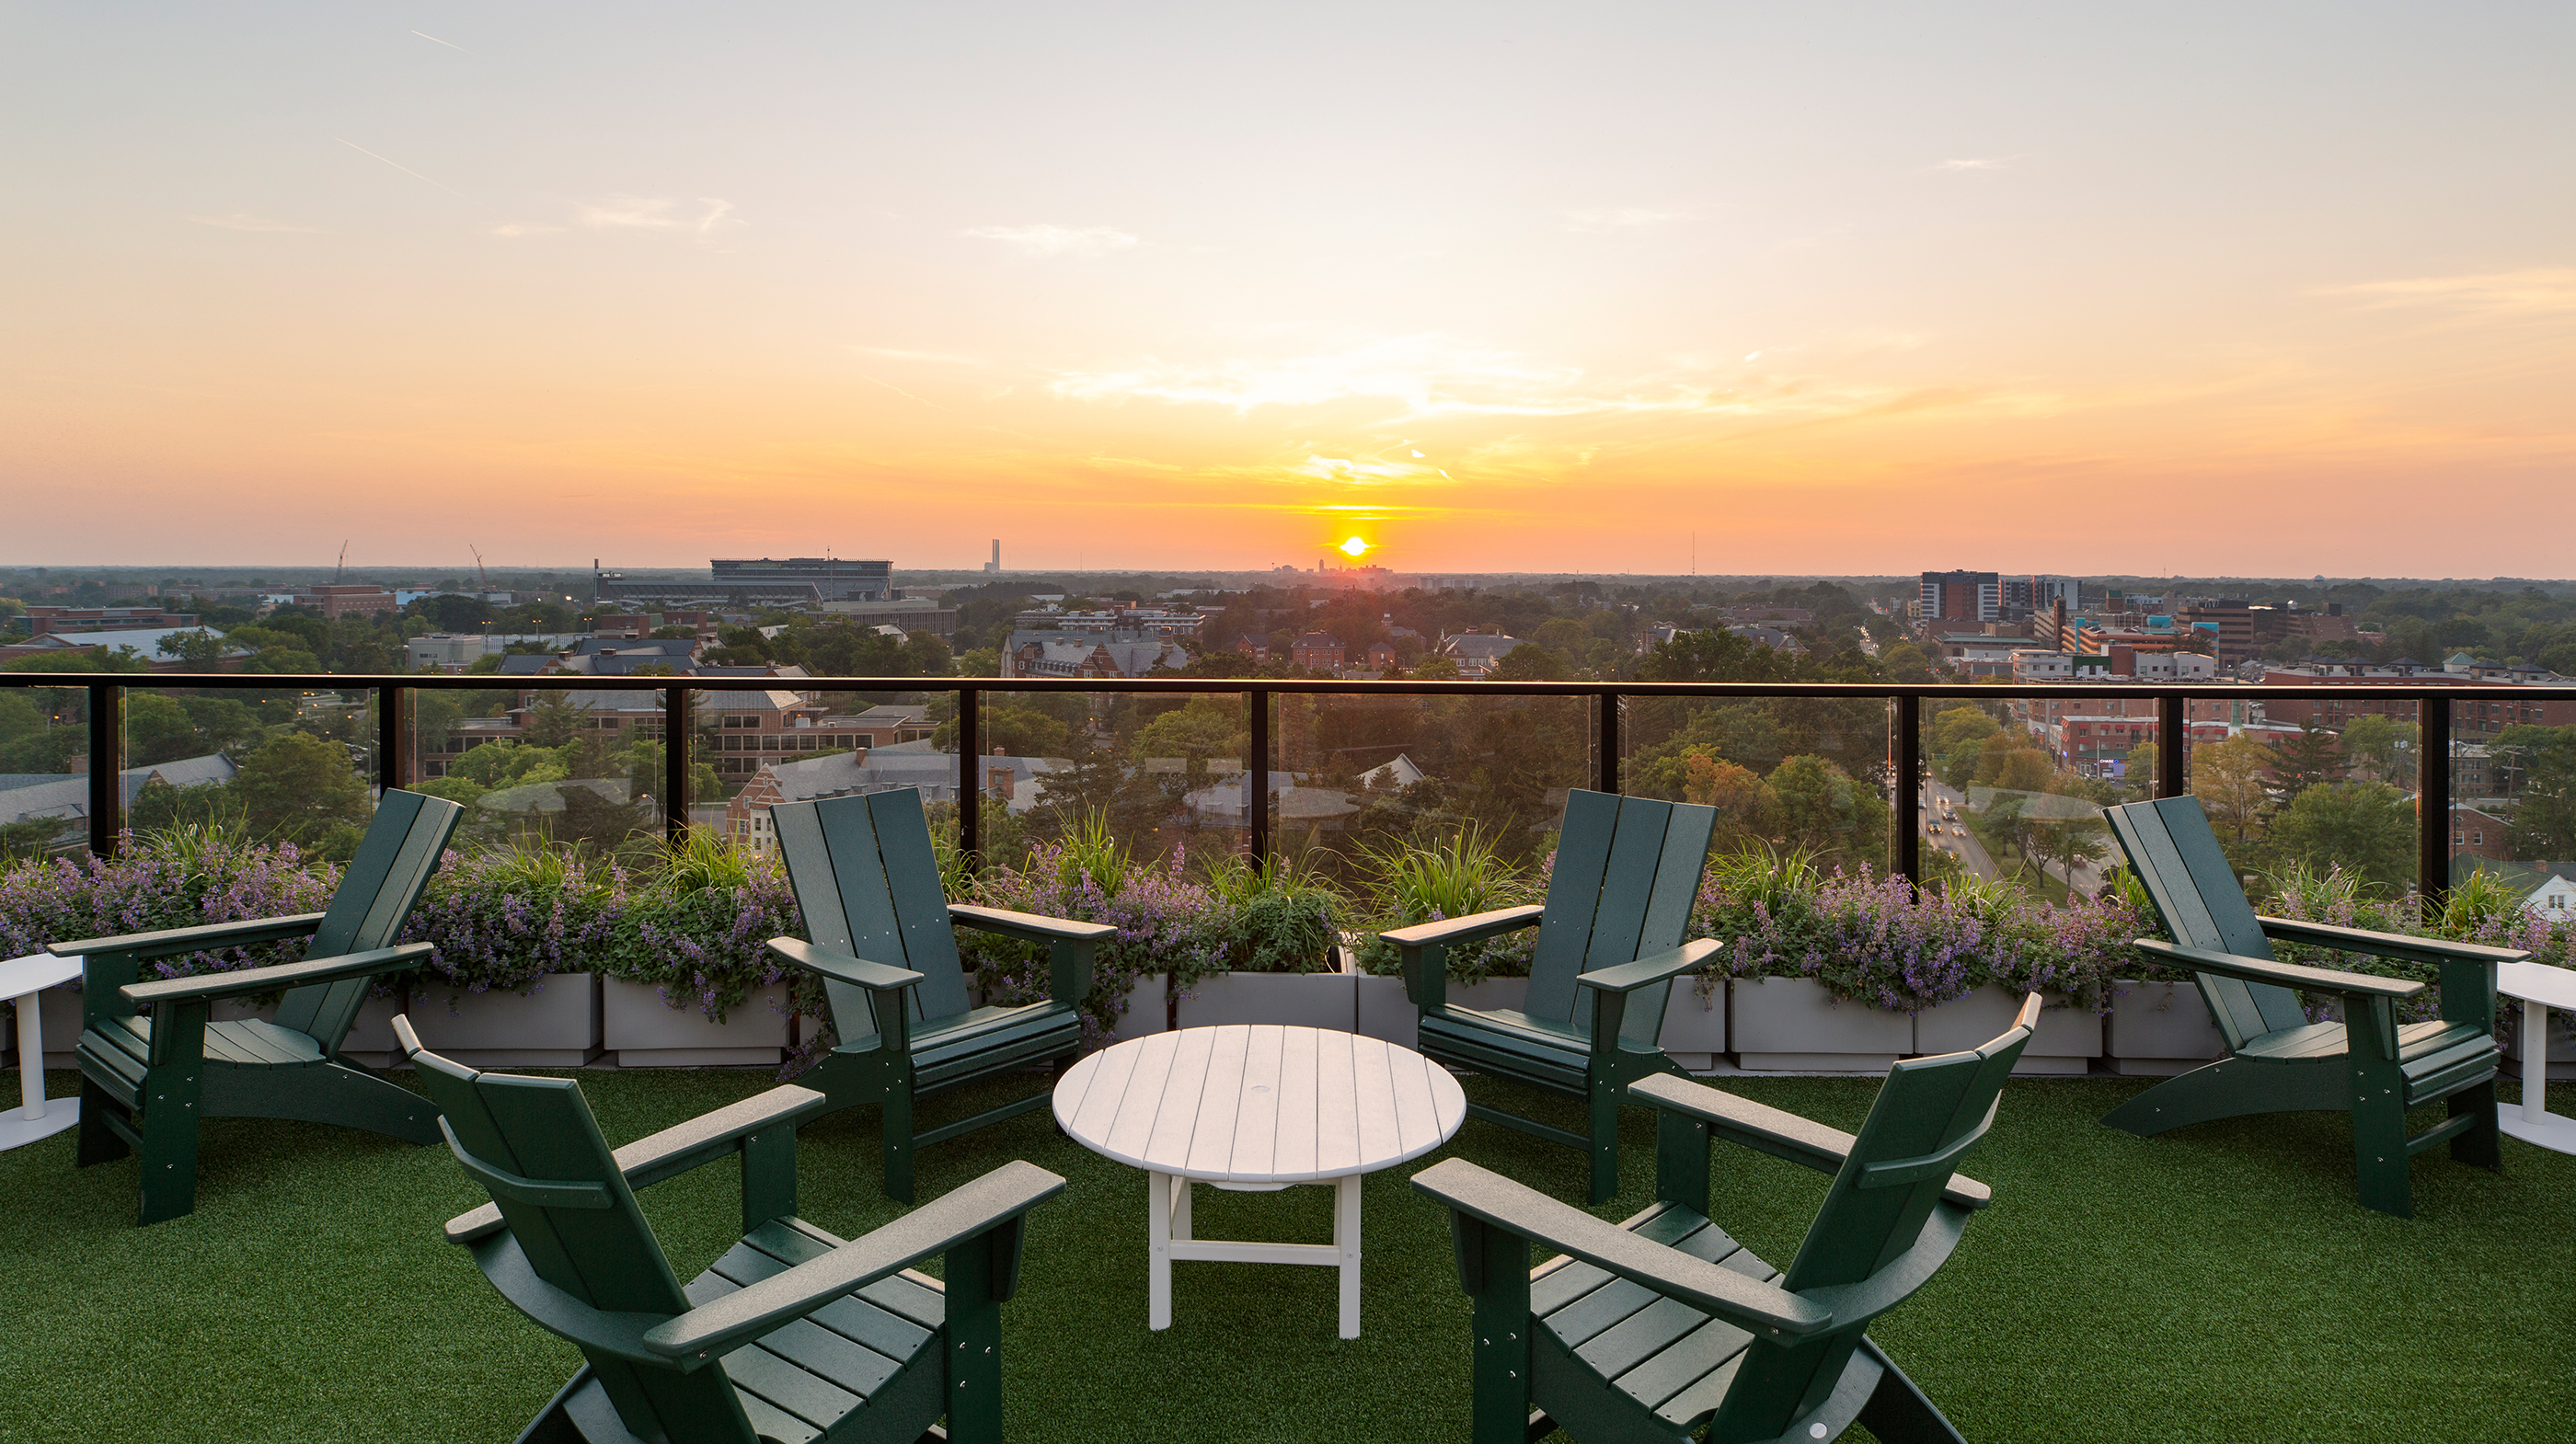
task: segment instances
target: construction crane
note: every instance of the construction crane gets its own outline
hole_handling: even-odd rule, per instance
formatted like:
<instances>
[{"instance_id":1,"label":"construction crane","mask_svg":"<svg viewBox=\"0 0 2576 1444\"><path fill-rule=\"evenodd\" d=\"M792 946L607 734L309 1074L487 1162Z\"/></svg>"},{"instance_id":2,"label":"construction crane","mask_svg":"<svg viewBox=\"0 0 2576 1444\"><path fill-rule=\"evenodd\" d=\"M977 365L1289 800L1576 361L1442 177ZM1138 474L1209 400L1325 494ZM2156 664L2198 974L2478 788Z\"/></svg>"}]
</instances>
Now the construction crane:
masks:
<instances>
[{"instance_id":1,"label":"construction crane","mask_svg":"<svg viewBox=\"0 0 2576 1444\"><path fill-rule=\"evenodd\" d=\"M481 590L486 594L490 590L488 576L479 549L469 543L469 549L476 556L478 571L478 578Z\"/></svg>"},{"instance_id":2,"label":"construction crane","mask_svg":"<svg viewBox=\"0 0 2576 1444\"><path fill-rule=\"evenodd\" d=\"M345 570L345 560L348 541L344 539L344 543L340 551L337 565L335 567L334 584L338 585L342 581Z\"/></svg>"}]
</instances>

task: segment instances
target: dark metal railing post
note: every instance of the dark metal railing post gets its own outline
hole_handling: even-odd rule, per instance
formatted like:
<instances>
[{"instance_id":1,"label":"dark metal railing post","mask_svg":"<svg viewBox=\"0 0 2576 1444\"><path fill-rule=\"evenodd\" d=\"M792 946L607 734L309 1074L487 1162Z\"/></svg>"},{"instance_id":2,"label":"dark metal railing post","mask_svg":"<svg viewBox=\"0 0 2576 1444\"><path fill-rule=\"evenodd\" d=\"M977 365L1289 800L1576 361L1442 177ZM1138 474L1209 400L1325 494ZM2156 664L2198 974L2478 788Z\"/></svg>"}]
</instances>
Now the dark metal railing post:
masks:
<instances>
[{"instance_id":1,"label":"dark metal railing post","mask_svg":"<svg viewBox=\"0 0 2576 1444\"><path fill-rule=\"evenodd\" d=\"M2179 797L2188 792L2186 762L2187 733L2186 700L2182 694L2174 693L2158 697L2159 723L2157 797Z\"/></svg>"},{"instance_id":2,"label":"dark metal railing post","mask_svg":"<svg viewBox=\"0 0 2576 1444\"><path fill-rule=\"evenodd\" d=\"M2419 701L2419 853L2418 862L2419 890L2427 911L2440 907L2449 889L2451 866L2452 808L2450 724L2452 702L2436 695Z\"/></svg>"},{"instance_id":3,"label":"dark metal railing post","mask_svg":"<svg viewBox=\"0 0 2576 1444\"><path fill-rule=\"evenodd\" d=\"M675 843L684 840L688 826L692 720L690 689L683 687L664 688L665 743L664 802L666 838Z\"/></svg>"},{"instance_id":4,"label":"dark metal railing post","mask_svg":"<svg viewBox=\"0 0 2576 1444\"><path fill-rule=\"evenodd\" d=\"M409 690L389 685L377 688L379 720L378 753L379 795L405 787L410 779L411 738L406 715Z\"/></svg>"},{"instance_id":5,"label":"dark metal railing post","mask_svg":"<svg viewBox=\"0 0 2576 1444\"><path fill-rule=\"evenodd\" d=\"M124 803L121 784L125 752L122 710L125 688L116 684L95 683L88 686L90 847L93 855L104 858L116 855L125 826Z\"/></svg>"},{"instance_id":6,"label":"dark metal railing post","mask_svg":"<svg viewBox=\"0 0 2576 1444\"><path fill-rule=\"evenodd\" d=\"M1597 787L1599 791L1615 794L1622 792L1619 728L1619 694L1614 690L1605 690L1599 696Z\"/></svg>"},{"instance_id":7,"label":"dark metal railing post","mask_svg":"<svg viewBox=\"0 0 2576 1444\"><path fill-rule=\"evenodd\" d=\"M1271 692L1255 686L1246 693L1249 710L1249 755L1246 759L1245 806L1248 857L1256 867L1267 859L1269 852L1269 775L1271 768Z\"/></svg>"},{"instance_id":8,"label":"dark metal railing post","mask_svg":"<svg viewBox=\"0 0 2576 1444\"><path fill-rule=\"evenodd\" d=\"M1891 866L1919 889L1921 882L1921 778L1922 764L1920 696L1902 693L1891 700L1891 759L1893 776Z\"/></svg>"},{"instance_id":9,"label":"dark metal railing post","mask_svg":"<svg viewBox=\"0 0 2576 1444\"><path fill-rule=\"evenodd\" d=\"M960 751L959 808L959 846L970 873L980 871L983 860L981 854L982 759L986 748L980 690L974 686L958 688L958 743Z\"/></svg>"}]
</instances>

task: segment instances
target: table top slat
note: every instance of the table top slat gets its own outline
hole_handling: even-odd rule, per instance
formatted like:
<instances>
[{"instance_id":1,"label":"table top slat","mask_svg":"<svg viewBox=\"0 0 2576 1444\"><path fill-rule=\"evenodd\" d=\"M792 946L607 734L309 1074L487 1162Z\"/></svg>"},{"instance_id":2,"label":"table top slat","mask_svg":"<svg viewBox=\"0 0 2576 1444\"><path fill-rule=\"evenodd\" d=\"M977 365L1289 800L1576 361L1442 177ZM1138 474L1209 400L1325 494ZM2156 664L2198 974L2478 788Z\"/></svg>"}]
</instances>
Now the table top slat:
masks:
<instances>
[{"instance_id":1,"label":"table top slat","mask_svg":"<svg viewBox=\"0 0 2576 1444\"><path fill-rule=\"evenodd\" d=\"M1184 1170L1194 1176L1228 1172L1232 1167L1233 1142L1246 1085L1247 1054L1253 1033L1265 1030L1242 1026L1217 1027L1211 1046L1211 1057L1184 1162Z\"/></svg>"},{"instance_id":2,"label":"table top slat","mask_svg":"<svg viewBox=\"0 0 2576 1444\"><path fill-rule=\"evenodd\" d=\"M1354 1035L1353 1050L1357 1150L1361 1158L1400 1156L1403 1151L1392 1065L1392 1049L1382 1040Z\"/></svg>"},{"instance_id":3,"label":"table top slat","mask_svg":"<svg viewBox=\"0 0 2576 1444\"><path fill-rule=\"evenodd\" d=\"M1354 1034L1335 1032L1319 1035L1317 1061L1317 1176L1336 1176L1358 1170L1363 1153L1360 1147ZM1377 1039L1363 1040L1377 1045Z\"/></svg>"},{"instance_id":4,"label":"table top slat","mask_svg":"<svg viewBox=\"0 0 2576 1444\"><path fill-rule=\"evenodd\" d=\"M1411 1152L1432 1146L1449 1135L1440 1125L1432 1084L1425 1070L1438 1066L1417 1055L1400 1055L1391 1050L1388 1055L1389 1083L1399 1151Z\"/></svg>"},{"instance_id":5,"label":"table top slat","mask_svg":"<svg viewBox=\"0 0 2576 1444\"><path fill-rule=\"evenodd\" d=\"M1174 1035L1177 1040L1172 1063L1141 1154L1148 1169L1168 1173L1188 1172L1189 1147L1205 1097L1205 1088L1218 1028L1186 1029Z\"/></svg>"},{"instance_id":6,"label":"table top slat","mask_svg":"<svg viewBox=\"0 0 2576 1444\"><path fill-rule=\"evenodd\" d=\"M1317 1044L1321 1035L1310 1029L1287 1029L1284 1036L1282 1077L1279 1087L1281 1101L1272 1171L1272 1177L1311 1176L1317 1167Z\"/></svg>"},{"instance_id":7,"label":"table top slat","mask_svg":"<svg viewBox=\"0 0 2576 1444\"><path fill-rule=\"evenodd\" d=\"M1071 1130L1077 1138L1094 1137L1103 1139L1110 1156L1140 1161L1151 1137L1157 1112L1179 1047L1181 1034L1167 1032L1136 1040L1139 1060L1116 1105L1107 1129L1099 1133Z\"/></svg>"},{"instance_id":8,"label":"table top slat","mask_svg":"<svg viewBox=\"0 0 2576 1444\"><path fill-rule=\"evenodd\" d=\"M1230 1178L1269 1178L1273 1172L1279 1125L1281 1075L1288 1030L1280 1027L1253 1028L1244 1069L1245 1093L1237 1115L1231 1152L1225 1166Z\"/></svg>"}]
</instances>

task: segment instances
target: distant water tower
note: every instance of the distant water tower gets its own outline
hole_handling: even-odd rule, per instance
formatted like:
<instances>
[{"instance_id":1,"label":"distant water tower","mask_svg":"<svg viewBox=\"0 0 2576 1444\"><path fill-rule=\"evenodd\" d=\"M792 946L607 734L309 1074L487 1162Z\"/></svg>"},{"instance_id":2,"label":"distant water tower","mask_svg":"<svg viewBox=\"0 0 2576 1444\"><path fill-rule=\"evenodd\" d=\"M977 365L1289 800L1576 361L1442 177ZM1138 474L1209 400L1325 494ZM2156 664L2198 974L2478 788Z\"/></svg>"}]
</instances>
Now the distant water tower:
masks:
<instances>
[{"instance_id":1,"label":"distant water tower","mask_svg":"<svg viewBox=\"0 0 2576 1444\"><path fill-rule=\"evenodd\" d=\"M991 558L983 567L983 571L988 574L997 574L1001 571L1000 552L1000 543L998 539L993 539L990 544L991 548Z\"/></svg>"}]
</instances>

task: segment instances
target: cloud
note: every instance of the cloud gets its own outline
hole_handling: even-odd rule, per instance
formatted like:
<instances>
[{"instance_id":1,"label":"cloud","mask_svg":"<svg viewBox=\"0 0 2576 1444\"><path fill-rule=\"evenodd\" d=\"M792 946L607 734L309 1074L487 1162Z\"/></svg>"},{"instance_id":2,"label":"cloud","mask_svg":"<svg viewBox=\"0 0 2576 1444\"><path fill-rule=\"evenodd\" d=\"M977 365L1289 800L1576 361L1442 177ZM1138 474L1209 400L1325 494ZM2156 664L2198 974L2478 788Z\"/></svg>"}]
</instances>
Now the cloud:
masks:
<instances>
[{"instance_id":1,"label":"cloud","mask_svg":"<svg viewBox=\"0 0 2576 1444\"><path fill-rule=\"evenodd\" d=\"M564 227L534 223L510 222L489 227L489 233L497 237L508 238L520 238L560 233Z\"/></svg>"},{"instance_id":2,"label":"cloud","mask_svg":"<svg viewBox=\"0 0 2576 1444\"><path fill-rule=\"evenodd\" d=\"M636 229L690 231L702 236L745 224L731 217L732 203L717 198L699 197L693 204L704 209L695 215L684 213L683 202L677 199L613 195L577 206L577 219L586 226L603 229Z\"/></svg>"},{"instance_id":3,"label":"cloud","mask_svg":"<svg viewBox=\"0 0 2576 1444\"><path fill-rule=\"evenodd\" d=\"M2007 386L1926 389L1835 378L1830 369L1920 347L1924 339L1903 332L1852 336L1814 350L1827 351L1806 374L1751 373L1738 366L1678 366L1643 374L1608 377L1438 335L1379 337L1313 353L1176 363L1150 357L1118 370L1060 371L1047 387L1055 396L1084 401L1142 400L1226 407L1240 415L1268 405L1313 409L1355 401L1387 406L1386 423L1442 417L1596 418L1658 415L1765 422L1803 422L1924 410L2033 413L2059 409L2063 398Z\"/></svg>"},{"instance_id":4,"label":"cloud","mask_svg":"<svg viewBox=\"0 0 2576 1444\"><path fill-rule=\"evenodd\" d=\"M978 359L954 354L869 346L851 345L848 349L858 353L898 360L973 367L985 364Z\"/></svg>"},{"instance_id":5,"label":"cloud","mask_svg":"<svg viewBox=\"0 0 2576 1444\"><path fill-rule=\"evenodd\" d=\"M1959 172L2000 170L2008 166L2015 157L1949 158L1926 168L1938 172Z\"/></svg>"},{"instance_id":6,"label":"cloud","mask_svg":"<svg viewBox=\"0 0 2576 1444\"><path fill-rule=\"evenodd\" d=\"M238 212L223 216L191 215L185 218L194 223L216 228L240 232L263 233L319 233L318 228L289 223Z\"/></svg>"},{"instance_id":7,"label":"cloud","mask_svg":"<svg viewBox=\"0 0 2576 1444\"><path fill-rule=\"evenodd\" d=\"M1131 248L1139 244L1139 237L1110 227L1067 227L1049 224L1018 227L988 226L973 228L963 233L968 238L998 241L1018 248L1031 255L1087 254Z\"/></svg>"},{"instance_id":8,"label":"cloud","mask_svg":"<svg viewBox=\"0 0 2576 1444\"><path fill-rule=\"evenodd\" d=\"M1566 222L1566 229L1581 232L1603 232L1647 227L1682 218L1682 213L1645 207L1622 207L1569 210L1559 212Z\"/></svg>"},{"instance_id":9,"label":"cloud","mask_svg":"<svg viewBox=\"0 0 2576 1444\"><path fill-rule=\"evenodd\" d=\"M2314 294L2355 297L2373 306L2436 305L2490 315L2533 315L2576 311L2576 268L2535 268L2516 271L2442 277L2402 279L2317 288Z\"/></svg>"}]
</instances>

